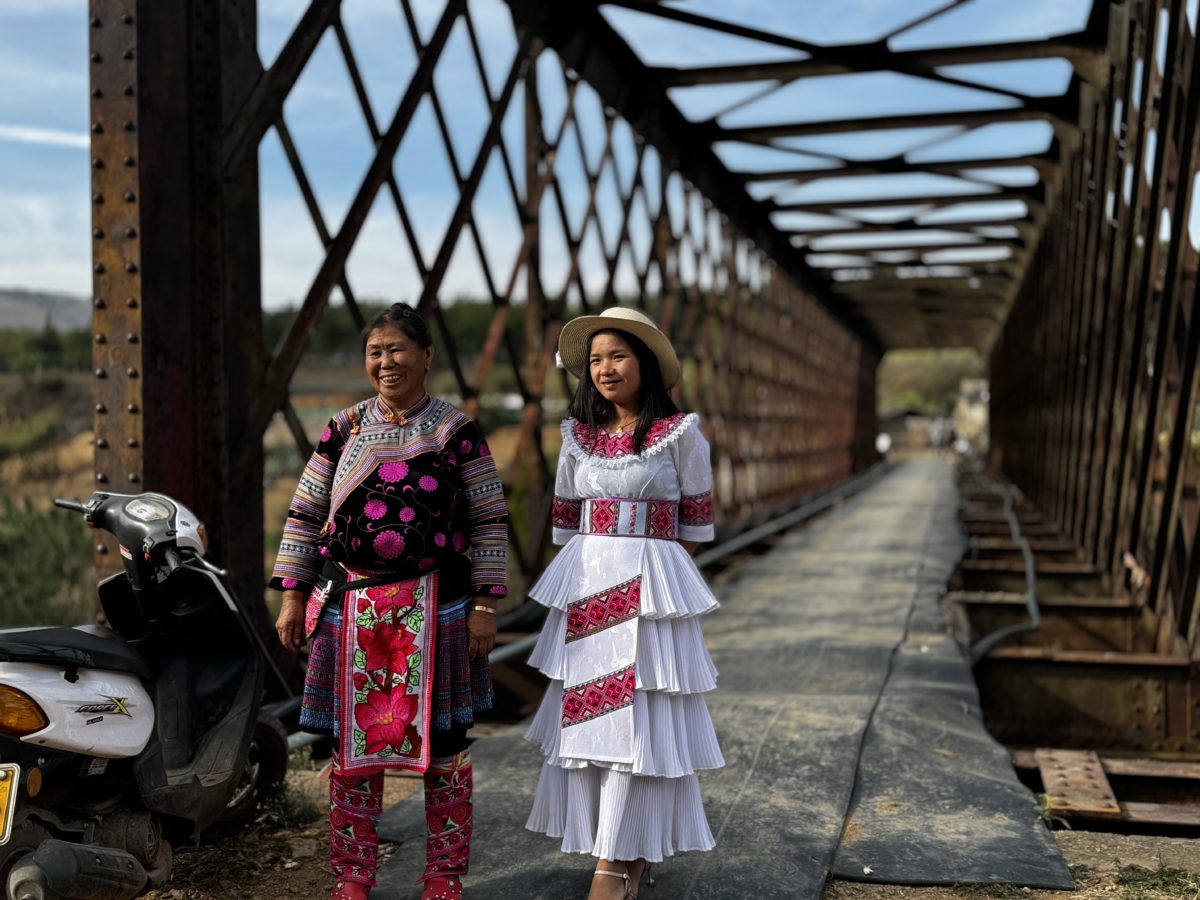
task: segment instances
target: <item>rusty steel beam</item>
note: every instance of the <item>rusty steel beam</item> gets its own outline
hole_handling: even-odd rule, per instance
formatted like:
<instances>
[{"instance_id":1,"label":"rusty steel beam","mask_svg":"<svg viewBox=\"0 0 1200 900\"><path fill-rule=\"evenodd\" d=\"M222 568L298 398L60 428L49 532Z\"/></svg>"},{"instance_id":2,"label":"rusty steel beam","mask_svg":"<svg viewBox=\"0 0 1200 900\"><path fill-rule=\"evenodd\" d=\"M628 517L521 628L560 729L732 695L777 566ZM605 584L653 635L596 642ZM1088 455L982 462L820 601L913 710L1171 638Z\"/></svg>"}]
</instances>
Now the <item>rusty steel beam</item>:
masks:
<instances>
[{"instance_id":1,"label":"rusty steel beam","mask_svg":"<svg viewBox=\"0 0 1200 900\"><path fill-rule=\"evenodd\" d=\"M1047 188L1044 182L1026 187L999 188L992 193L898 197L882 199L862 198L805 202L778 203L764 202L773 212L803 211L821 213L833 213L840 210L905 208L911 206L926 206L931 210L978 202L990 202L1010 200L1020 200L1036 212L1045 207ZM932 224L925 227L936 228Z\"/></svg>"},{"instance_id":2,"label":"rusty steel beam","mask_svg":"<svg viewBox=\"0 0 1200 900\"><path fill-rule=\"evenodd\" d=\"M263 367L259 302L257 165L226 167L220 161L225 122L244 101L258 63L253 15L232 2L157 3L150 0L90 0L90 56L93 194L94 420L96 487L121 492L162 490L194 508L209 528L212 558L231 570L231 585L264 632L270 628L262 601L262 508L239 500L262 492L262 454L250 456L242 467L231 466L231 455L247 441L245 395L234 386L254 382ZM97 545L101 569L112 569L114 554Z\"/></svg>"},{"instance_id":3,"label":"rusty steel beam","mask_svg":"<svg viewBox=\"0 0 1200 900\"><path fill-rule=\"evenodd\" d=\"M788 82L803 78L824 77L870 71L933 69L943 66L979 64L1037 59L1064 58L1073 65L1078 76L1094 84L1103 85L1107 77L1105 51L1107 23L1097 20L1096 25L1077 33L1048 40L1030 40L881 53L877 43L843 45L836 48L836 56L775 62L736 64L701 67L654 67L653 71L671 87L738 83L770 80Z\"/></svg>"},{"instance_id":4,"label":"rusty steel beam","mask_svg":"<svg viewBox=\"0 0 1200 900\"><path fill-rule=\"evenodd\" d=\"M797 121L719 129L720 139L765 144L785 138L810 137L871 131L962 126L966 128L978 128L986 125L1032 121L1047 121L1061 139L1077 129L1080 109L1080 83L1074 80L1070 89L1062 96L1032 99L1022 106L989 110L968 110L808 121Z\"/></svg>"},{"instance_id":5,"label":"rusty steel beam","mask_svg":"<svg viewBox=\"0 0 1200 900\"><path fill-rule=\"evenodd\" d=\"M1044 177L1057 173L1062 162L1061 143L1056 137L1045 152L1012 157L998 157L944 161L910 161L903 157L898 157L867 161L856 161L837 168L819 169L772 170L738 173L747 183L785 181L797 185L829 178L852 178L914 173L957 174L970 170L1007 167L1033 167ZM780 188L786 191L790 185Z\"/></svg>"}]
</instances>

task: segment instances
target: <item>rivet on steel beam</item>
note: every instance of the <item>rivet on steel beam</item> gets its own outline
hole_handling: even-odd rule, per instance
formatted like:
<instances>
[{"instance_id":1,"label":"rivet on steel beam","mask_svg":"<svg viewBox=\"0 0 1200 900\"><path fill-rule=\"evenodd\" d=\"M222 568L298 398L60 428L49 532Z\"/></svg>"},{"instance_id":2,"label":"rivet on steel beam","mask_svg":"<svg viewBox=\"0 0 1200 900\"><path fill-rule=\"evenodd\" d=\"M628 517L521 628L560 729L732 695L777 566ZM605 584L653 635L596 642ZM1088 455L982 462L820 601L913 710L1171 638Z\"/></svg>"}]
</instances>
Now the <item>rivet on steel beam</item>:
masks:
<instances>
[{"instance_id":1,"label":"rivet on steel beam","mask_svg":"<svg viewBox=\"0 0 1200 900\"><path fill-rule=\"evenodd\" d=\"M106 308L106 303L104 299L99 297L95 297L93 301L93 306L98 309L102 309Z\"/></svg>"},{"instance_id":2,"label":"rivet on steel beam","mask_svg":"<svg viewBox=\"0 0 1200 900\"><path fill-rule=\"evenodd\" d=\"M135 228L131 227L127 227L124 233L127 238L133 238L137 236L137 232Z\"/></svg>"},{"instance_id":3,"label":"rivet on steel beam","mask_svg":"<svg viewBox=\"0 0 1200 900\"><path fill-rule=\"evenodd\" d=\"M105 335L101 333L97 333L94 338L96 344L102 344L106 343L106 339Z\"/></svg>"},{"instance_id":4,"label":"rivet on steel beam","mask_svg":"<svg viewBox=\"0 0 1200 900\"><path fill-rule=\"evenodd\" d=\"M97 543L95 547L95 552L99 555L106 555L108 552L108 548L102 543Z\"/></svg>"},{"instance_id":5,"label":"rivet on steel beam","mask_svg":"<svg viewBox=\"0 0 1200 900\"><path fill-rule=\"evenodd\" d=\"M126 299L126 306L129 308L137 308L138 302L136 298L130 298Z\"/></svg>"},{"instance_id":6,"label":"rivet on steel beam","mask_svg":"<svg viewBox=\"0 0 1200 900\"><path fill-rule=\"evenodd\" d=\"M140 411L136 403L130 403L127 407L127 411L132 414L136 414Z\"/></svg>"},{"instance_id":7,"label":"rivet on steel beam","mask_svg":"<svg viewBox=\"0 0 1200 900\"><path fill-rule=\"evenodd\" d=\"M107 439L103 438L98 438L95 443L95 446L99 449L108 449L109 445Z\"/></svg>"},{"instance_id":8,"label":"rivet on steel beam","mask_svg":"<svg viewBox=\"0 0 1200 900\"><path fill-rule=\"evenodd\" d=\"M96 227L98 228L94 228L92 234L95 239L100 239L104 237L104 232L102 228Z\"/></svg>"},{"instance_id":9,"label":"rivet on steel beam","mask_svg":"<svg viewBox=\"0 0 1200 900\"><path fill-rule=\"evenodd\" d=\"M133 191L128 191L124 193L123 197L126 202L135 202L136 196Z\"/></svg>"},{"instance_id":10,"label":"rivet on steel beam","mask_svg":"<svg viewBox=\"0 0 1200 900\"><path fill-rule=\"evenodd\" d=\"M99 88L94 88L91 93L91 96L96 99L99 99L103 97L103 91Z\"/></svg>"},{"instance_id":11,"label":"rivet on steel beam","mask_svg":"<svg viewBox=\"0 0 1200 900\"><path fill-rule=\"evenodd\" d=\"M128 342L132 344L137 344L139 339L137 334L133 333L129 333L127 336Z\"/></svg>"},{"instance_id":12,"label":"rivet on steel beam","mask_svg":"<svg viewBox=\"0 0 1200 900\"><path fill-rule=\"evenodd\" d=\"M94 63L98 63L102 62L102 56L97 52L95 52L90 55L90 60Z\"/></svg>"},{"instance_id":13,"label":"rivet on steel beam","mask_svg":"<svg viewBox=\"0 0 1200 900\"><path fill-rule=\"evenodd\" d=\"M132 262L127 262L124 267L126 272L131 274L136 273L138 269L136 264Z\"/></svg>"},{"instance_id":14,"label":"rivet on steel beam","mask_svg":"<svg viewBox=\"0 0 1200 900\"><path fill-rule=\"evenodd\" d=\"M127 446L131 448L135 448L139 446L139 441L135 438L129 438L127 441Z\"/></svg>"},{"instance_id":15,"label":"rivet on steel beam","mask_svg":"<svg viewBox=\"0 0 1200 900\"><path fill-rule=\"evenodd\" d=\"M127 13L122 17L122 22L127 25L131 25L134 23L134 19L133 14Z\"/></svg>"},{"instance_id":16,"label":"rivet on steel beam","mask_svg":"<svg viewBox=\"0 0 1200 900\"><path fill-rule=\"evenodd\" d=\"M103 194L99 193L95 193L92 198L95 205L99 205L103 204L104 200Z\"/></svg>"},{"instance_id":17,"label":"rivet on steel beam","mask_svg":"<svg viewBox=\"0 0 1200 900\"><path fill-rule=\"evenodd\" d=\"M134 132L136 129L135 123L131 120L127 120L123 123L123 127L126 132Z\"/></svg>"},{"instance_id":18,"label":"rivet on steel beam","mask_svg":"<svg viewBox=\"0 0 1200 900\"><path fill-rule=\"evenodd\" d=\"M99 379L103 379L107 377L106 371L101 368L97 368L94 372L95 377Z\"/></svg>"},{"instance_id":19,"label":"rivet on steel beam","mask_svg":"<svg viewBox=\"0 0 1200 900\"><path fill-rule=\"evenodd\" d=\"M105 405L101 403L97 403L95 406L95 412L99 414L104 414L108 411Z\"/></svg>"},{"instance_id":20,"label":"rivet on steel beam","mask_svg":"<svg viewBox=\"0 0 1200 900\"><path fill-rule=\"evenodd\" d=\"M123 54L123 59L128 60L133 60L135 55L133 49L127 49Z\"/></svg>"},{"instance_id":21,"label":"rivet on steel beam","mask_svg":"<svg viewBox=\"0 0 1200 900\"><path fill-rule=\"evenodd\" d=\"M128 473L128 481L131 483L139 483L141 480L140 475L136 473Z\"/></svg>"},{"instance_id":22,"label":"rivet on steel beam","mask_svg":"<svg viewBox=\"0 0 1200 900\"><path fill-rule=\"evenodd\" d=\"M104 484L108 483L108 478L106 474L102 473L96 473L96 481L99 483Z\"/></svg>"},{"instance_id":23,"label":"rivet on steel beam","mask_svg":"<svg viewBox=\"0 0 1200 900\"><path fill-rule=\"evenodd\" d=\"M102 27L102 20L98 17L93 17L91 20L91 24L93 28L98 28Z\"/></svg>"},{"instance_id":24,"label":"rivet on steel beam","mask_svg":"<svg viewBox=\"0 0 1200 900\"><path fill-rule=\"evenodd\" d=\"M138 378L138 371L135 367L131 367L127 369L126 373L129 378Z\"/></svg>"},{"instance_id":25,"label":"rivet on steel beam","mask_svg":"<svg viewBox=\"0 0 1200 900\"><path fill-rule=\"evenodd\" d=\"M95 158L92 162L92 167L97 170L103 169L104 165L103 160L99 158Z\"/></svg>"},{"instance_id":26,"label":"rivet on steel beam","mask_svg":"<svg viewBox=\"0 0 1200 900\"><path fill-rule=\"evenodd\" d=\"M98 122L94 122L91 127L92 132L98 134L103 133L104 129L102 123Z\"/></svg>"},{"instance_id":27,"label":"rivet on steel beam","mask_svg":"<svg viewBox=\"0 0 1200 900\"><path fill-rule=\"evenodd\" d=\"M125 96L130 97L134 96L135 92L133 85L128 85L124 88L123 92Z\"/></svg>"},{"instance_id":28,"label":"rivet on steel beam","mask_svg":"<svg viewBox=\"0 0 1200 900\"><path fill-rule=\"evenodd\" d=\"M104 263L96 262L93 267L95 274L103 274L105 271Z\"/></svg>"},{"instance_id":29,"label":"rivet on steel beam","mask_svg":"<svg viewBox=\"0 0 1200 900\"><path fill-rule=\"evenodd\" d=\"M130 156L126 156L123 161L124 165L128 167L132 167L136 165L134 157Z\"/></svg>"}]
</instances>

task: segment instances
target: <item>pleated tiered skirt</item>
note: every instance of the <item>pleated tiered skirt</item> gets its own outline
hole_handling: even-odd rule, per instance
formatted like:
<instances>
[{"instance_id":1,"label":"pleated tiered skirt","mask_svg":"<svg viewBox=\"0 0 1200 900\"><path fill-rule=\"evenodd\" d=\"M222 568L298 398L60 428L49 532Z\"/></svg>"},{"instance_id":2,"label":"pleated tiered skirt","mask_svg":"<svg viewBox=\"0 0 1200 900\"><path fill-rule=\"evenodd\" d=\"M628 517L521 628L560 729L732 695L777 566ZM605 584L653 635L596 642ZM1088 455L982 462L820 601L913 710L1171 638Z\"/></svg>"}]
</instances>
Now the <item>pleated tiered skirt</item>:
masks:
<instances>
[{"instance_id":1,"label":"pleated tiered skirt","mask_svg":"<svg viewBox=\"0 0 1200 900\"><path fill-rule=\"evenodd\" d=\"M552 681L525 738L539 746L545 758L527 828L561 839L564 852L589 853L599 858L658 861L679 851L709 850L715 845L702 805L697 772L725 765L703 694L716 686L716 670L704 645L698 618L718 605L687 552L674 541L583 534L570 540L531 591L531 597L549 608L546 624L529 662Z\"/></svg>"}]
</instances>

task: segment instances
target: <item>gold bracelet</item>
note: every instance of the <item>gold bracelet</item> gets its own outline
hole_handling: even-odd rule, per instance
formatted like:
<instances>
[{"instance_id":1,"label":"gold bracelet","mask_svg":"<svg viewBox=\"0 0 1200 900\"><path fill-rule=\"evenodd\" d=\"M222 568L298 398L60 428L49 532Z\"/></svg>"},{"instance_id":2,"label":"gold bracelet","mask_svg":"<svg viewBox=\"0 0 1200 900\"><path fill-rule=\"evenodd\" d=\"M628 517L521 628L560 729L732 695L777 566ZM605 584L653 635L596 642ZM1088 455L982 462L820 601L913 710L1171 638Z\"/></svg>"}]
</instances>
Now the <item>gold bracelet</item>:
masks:
<instances>
[{"instance_id":1,"label":"gold bracelet","mask_svg":"<svg viewBox=\"0 0 1200 900\"><path fill-rule=\"evenodd\" d=\"M476 611L488 613L494 615L496 614L496 610L492 608L482 605L477 604L472 607L473 611Z\"/></svg>"}]
</instances>

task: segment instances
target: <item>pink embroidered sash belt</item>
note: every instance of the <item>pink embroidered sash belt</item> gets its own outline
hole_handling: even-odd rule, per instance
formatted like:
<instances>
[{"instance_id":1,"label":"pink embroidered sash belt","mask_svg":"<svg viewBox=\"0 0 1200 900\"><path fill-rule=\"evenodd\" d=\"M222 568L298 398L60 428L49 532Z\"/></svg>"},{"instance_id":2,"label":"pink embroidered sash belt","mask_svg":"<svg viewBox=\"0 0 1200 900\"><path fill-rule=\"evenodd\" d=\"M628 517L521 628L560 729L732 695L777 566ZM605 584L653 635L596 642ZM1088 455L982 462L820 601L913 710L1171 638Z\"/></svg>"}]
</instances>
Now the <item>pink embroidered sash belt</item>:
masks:
<instances>
[{"instance_id":1,"label":"pink embroidered sash belt","mask_svg":"<svg viewBox=\"0 0 1200 900\"><path fill-rule=\"evenodd\" d=\"M580 529L583 534L653 538L673 540L679 538L679 505L676 501L609 498L583 499L580 524Z\"/></svg>"}]
</instances>

